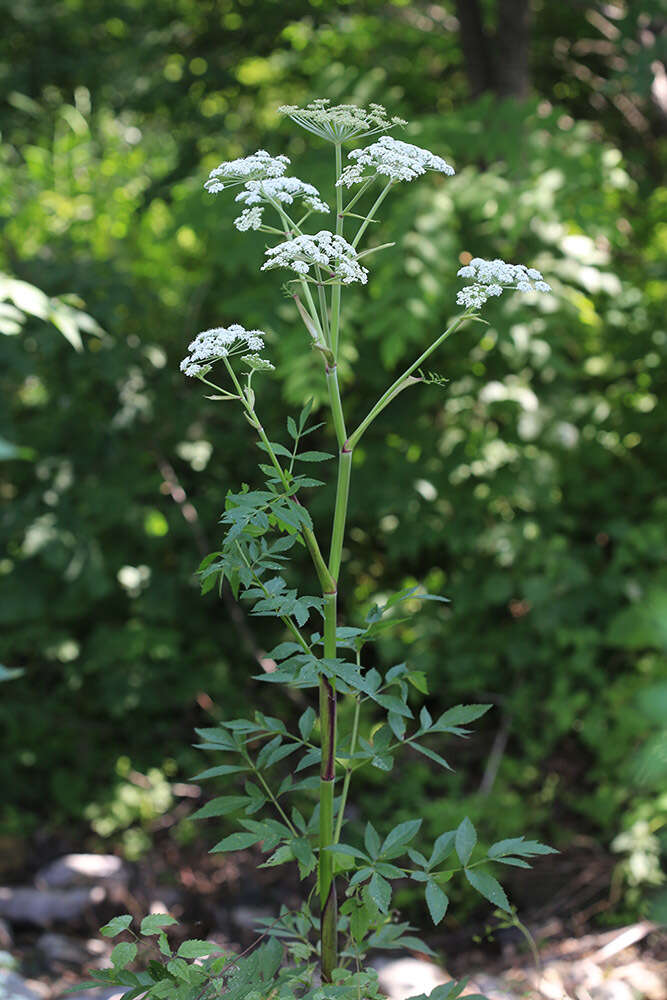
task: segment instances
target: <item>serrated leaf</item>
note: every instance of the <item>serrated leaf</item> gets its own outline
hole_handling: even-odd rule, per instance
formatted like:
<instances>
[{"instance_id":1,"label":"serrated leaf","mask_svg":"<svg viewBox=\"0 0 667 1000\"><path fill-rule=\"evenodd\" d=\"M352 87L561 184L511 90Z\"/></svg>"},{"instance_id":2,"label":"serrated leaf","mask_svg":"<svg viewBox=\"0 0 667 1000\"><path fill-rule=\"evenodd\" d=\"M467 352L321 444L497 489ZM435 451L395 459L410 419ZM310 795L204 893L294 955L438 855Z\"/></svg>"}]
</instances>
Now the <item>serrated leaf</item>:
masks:
<instances>
[{"instance_id":1,"label":"serrated leaf","mask_svg":"<svg viewBox=\"0 0 667 1000\"><path fill-rule=\"evenodd\" d=\"M430 749L416 743L412 742L410 744L416 751L432 760L448 770L452 770L451 766L448 763L443 757Z\"/></svg>"},{"instance_id":2,"label":"serrated leaf","mask_svg":"<svg viewBox=\"0 0 667 1000\"><path fill-rule=\"evenodd\" d=\"M465 874L468 881L477 891L494 905L507 912L511 913L511 907L504 891L499 882L492 876L486 872L475 869L465 869Z\"/></svg>"},{"instance_id":3,"label":"serrated leaf","mask_svg":"<svg viewBox=\"0 0 667 1000\"><path fill-rule=\"evenodd\" d=\"M410 841L415 837L421 827L422 821L420 818L403 822L397 825L387 836L382 844L380 855L387 856L393 851L398 848L405 848Z\"/></svg>"},{"instance_id":4,"label":"serrated leaf","mask_svg":"<svg viewBox=\"0 0 667 1000\"><path fill-rule=\"evenodd\" d=\"M170 947L165 933L161 932L158 937L158 945L160 952L164 955L168 957L172 957L172 952Z\"/></svg>"},{"instance_id":5,"label":"serrated leaf","mask_svg":"<svg viewBox=\"0 0 667 1000\"><path fill-rule=\"evenodd\" d=\"M477 840L477 834L473 825L469 818L465 817L458 826L455 836L455 849L460 861L463 866L467 865Z\"/></svg>"},{"instance_id":6,"label":"serrated leaf","mask_svg":"<svg viewBox=\"0 0 667 1000\"><path fill-rule=\"evenodd\" d=\"M136 958L137 952L137 945L132 942L121 942L113 948L110 957L113 967L119 969L124 968Z\"/></svg>"},{"instance_id":7,"label":"serrated leaf","mask_svg":"<svg viewBox=\"0 0 667 1000\"><path fill-rule=\"evenodd\" d=\"M350 931L354 940L358 943L362 941L368 931L372 921L373 917L365 904L362 902L354 908L350 916Z\"/></svg>"},{"instance_id":8,"label":"serrated leaf","mask_svg":"<svg viewBox=\"0 0 667 1000\"><path fill-rule=\"evenodd\" d=\"M263 838L256 834L248 832L238 832L230 835L222 840L211 849L210 853L229 852L244 849L251 846Z\"/></svg>"},{"instance_id":9,"label":"serrated leaf","mask_svg":"<svg viewBox=\"0 0 667 1000\"><path fill-rule=\"evenodd\" d=\"M434 868L449 855L454 847L456 831L447 831L442 834L436 839L430 859L428 863L428 868Z\"/></svg>"},{"instance_id":10,"label":"serrated leaf","mask_svg":"<svg viewBox=\"0 0 667 1000\"><path fill-rule=\"evenodd\" d=\"M296 455L297 460L309 462L319 462L329 460L334 458L333 454L317 451L305 451Z\"/></svg>"},{"instance_id":11,"label":"serrated leaf","mask_svg":"<svg viewBox=\"0 0 667 1000\"><path fill-rule=\"evenodd\" d=\"M364 841L366 849L371 858L375 858L379 855L381 841L379 836L372 823L368 822L366 825L364 837Z\"/></svg>"},{"instance_id":12,"label":"serrated leaf","mask_svg":"<svg viewBox=\"0 0 667 1000\"><path fill-rule=\"evenodd\" d=\"M376 872L372 876L367 888L367 892L380 911L384 913L388 912L391 900L391 884Z\"/></svg>"},{"instance_id":13,"label":"serrated leaf","mask_svg":"<svg viewBox=\"0 0 667 1000\"><path fill-rule=\"evenodd\" d=\"M489 709L493 707L491 704L479 704L463 705L463 704L454 707L444 712L435 723L433 727L435 731L441 730L447 727L465 725L479 718L486 713Z\"/></svg>"},{"instance_id":14,"label":"serrated leaf","mask_svg":"<svg viewBox=\"0 0 667 1000\"><path fill-rule=\"evenodd\" d=\"M248 770L247 766L241 765L220 765L208 769L192 777L190 781L201 781L216 777L231 775Z\"/></svg>"},{"instance_id":15,"label":"serrated leaf","mask_svg":"<svg viewBox=\"0 0 667 1000\"><path fill-rule=\"evenodd\" d=\"M202 940L191 939L183 942L179 947L177 953L178 957L189 959L193 959L206 957L215 952L220 952L222 948L214 942Z\"/></svg>"},{"instance_id":16,"label":"serrated leaf","mask_svg":"<svg viewBox=\"0 0 667 1000\"><path fill-rule=\"evenodd\" d=\"M487 854L491 858L498 858L508 855L516 855L520 857L529 857L537 855L545 855L559 853L555 849L536 841L529 841L521 837L518 838L511 838L497 842L490 847Z\"/></svg>"},{"instance_id":17,"label":"serrated leaf","mask_svg":"<svg viewBox=\"0 0 667 1000\"><path fill-rule=\"evenodd\" d=\"M307 741L311 735L316 719L316 714L313 708L309 706L302 715L299 720L298 725L303 740Z\"/></svg>"},{"instance_id":18,"label":"serrated leaf","mask_svg":"<svg viewBox=\"0 0 667 1000\"><path fill-rule=\"evenodd\" d=\"M369 857L362 851L349 845L342 843L338 843L327 847L324 849L335 854L339 854L361 859L365 861L369 861Z\"/></svg>"},{"instance_id":19,"label":"serrated leaf","mask_svg":"<svg viewBox=\"0 0 667 1000\"><path fill-rule=\"evenodd\" d=\"M100 928L100 935L107 937L114 937L126 930L132 922L133 918L129 913L112 918L107 924Z\"/></svg>"},{"instance_id":20,"label":"serrated leaf","mask_svg":"<svg viewBox=\"0 0 667 1000\"><path fill-rule=\"evenodd\" d=\"M224 816L241 809L249 802L246 796L225 796L216 798L208 802L201 808L192 814L189 818L193 820Z\"/></svg>"},{"instance_id":21,"label":"serrated leaf","mask_svg":"<svg viewBox=\"0 0 667 1000\"><path fill-rule=\"evenodd\" d=\"M448 906L448 898L441 888L432 880L429 880L426 887L425 897L433 923L437 926L444 917Z\"/></svg>"},{"instance_id":22,"label":"serrated leaf","mask_svg":"<svg viewBox=\"0 0 667 1000\"><path fill-rule=\"evenodd\" d=\"M179 923L173 916L165 913L158 913L146 916L142 921L140 927L140 933L143 935L158 935L163 927Z\"/></svg>"}]
</instances>

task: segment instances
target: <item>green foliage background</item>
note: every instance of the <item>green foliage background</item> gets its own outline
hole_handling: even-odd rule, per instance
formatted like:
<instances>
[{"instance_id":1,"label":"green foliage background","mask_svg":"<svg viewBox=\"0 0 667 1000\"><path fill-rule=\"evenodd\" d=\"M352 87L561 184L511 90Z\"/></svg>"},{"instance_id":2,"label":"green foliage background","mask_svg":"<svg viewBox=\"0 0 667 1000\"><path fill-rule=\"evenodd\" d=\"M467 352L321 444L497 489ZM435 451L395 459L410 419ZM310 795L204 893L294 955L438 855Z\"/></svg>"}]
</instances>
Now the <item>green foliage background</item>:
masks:
<instances>
[{"instance_id":1,"label":"green foliage background","mask_svg":"<svg viewBox=\"0 0 667 1000\"><path fill-rule=\"evenodd\" d=\"M406 657L426 673L436 711L467 700L495 702L473 741L455 752L456 774L445 779L420 760L404 759L399 776L368 775L364 805L377 825L419 812L434 835L468 814L492 837L526 830L565 849L581 834L606 844L640 817L657 837L665 828L667 801L654 786L635 782L634 756L657 732L640 694L665 678L667 590L664 477L665 213L663 122L650 100L652 52L633 49L640 15L629 6L614 43L626 66L593 54L594 84L576 71L558 40L598 38L585 5L535 5L531 55L534 94L527 100L469 97L454 10L401 2L166 2L29 4L5 0L0 72L6 97L0 112L0 269L55 296L70 292L106 332L82 332L84 350L74 351L52 326L1 301L0 429L3 555L0 560L0 659L26 673L2 688L2 813L10 836L74 824L110 836L169 805L169 779L201 769L190 735L210 714L230 716L256 704L275 712L275 691L258 688L248 637L212 593L201 600L194 576L202 548L213 547L226 490L252 478L258 454L240 414L208 402L177 371L186 344L201 328L236 321L268 330L278 378L263 382L263 425L276 428L310 396L321 397L321 371L276 275L257 275L264 237L233 231L234 204L204 195L201 182L217 162L261 147L291 155L295 172L319 186L332 182L328 152L276 115L277 105L321 96L360 103L376 100L412 122L405 137L442 154L458 169L454 179L428 177L395 193L373 238L398 248L373 258L369 288L346 296L344 389L357 416L452 316L460 253L537 265L555 288L535 309L510 296L488 307L489 328L474 326L446 343L436 361L448 384L404 392L367 434L356 460L342 598L349 625L381 595L415 580L452 600L415 616L381 646L384 667ZM153 772L151 802L129 800L123 781L131 768ZM252 620L255 644L266 649L279 640L273 625ZM315 497L314 517L323 521L332 486ZM646 3L640 16L660 20L659 5ZM619 97L630 99L640 119L630 120ZM180 485L198 514L178 501ZM165 486L167 465L179 483Z\"/></svg>"}]
</instances>

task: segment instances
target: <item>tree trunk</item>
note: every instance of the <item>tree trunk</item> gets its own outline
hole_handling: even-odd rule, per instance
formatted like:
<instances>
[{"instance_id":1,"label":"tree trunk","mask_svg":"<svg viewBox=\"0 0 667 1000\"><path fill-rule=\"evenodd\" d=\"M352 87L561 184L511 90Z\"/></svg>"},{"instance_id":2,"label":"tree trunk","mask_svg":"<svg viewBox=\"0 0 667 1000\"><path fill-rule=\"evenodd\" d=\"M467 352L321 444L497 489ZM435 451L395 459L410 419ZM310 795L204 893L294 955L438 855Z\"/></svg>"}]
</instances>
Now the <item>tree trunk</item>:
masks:
<instances>
[{"instance_id":1,"label":"tree trunk","mask_svg":"<svg viewBox=\"0 0 667 1000\"><path fill-rule=\"evenodd\" d=\"M472 96L476 97L487 91L491 91L502 97L526 98L530 91L530 70L529 66L531 5L530 0L497 0L497 29L494 34L486 28L479 0L456 0L456 8L460 29L460 36L465 65Z\"/></svg>"},{"instance_id":2,"label":"tree trunk","mask_svg":"<svg viewBox=\"0 0 667 1000\"><path fill-rule=\"evenodd\" d=\"M500 96L526 98L530 91L529 51L530 47L530 23L531 17L530 0L498 0L498 28L493 52L494 58L494 89Z\"/></svg>"}]
</instances>

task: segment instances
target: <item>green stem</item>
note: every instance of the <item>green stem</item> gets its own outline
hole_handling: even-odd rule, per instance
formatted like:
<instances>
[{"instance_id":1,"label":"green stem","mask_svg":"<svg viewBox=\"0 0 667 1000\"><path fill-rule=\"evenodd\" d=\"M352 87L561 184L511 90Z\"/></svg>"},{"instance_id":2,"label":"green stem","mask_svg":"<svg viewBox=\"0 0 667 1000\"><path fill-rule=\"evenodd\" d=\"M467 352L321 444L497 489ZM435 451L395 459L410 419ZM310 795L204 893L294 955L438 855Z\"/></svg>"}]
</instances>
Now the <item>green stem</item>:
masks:
<instances>
[{"instance_id":1,"label":"green stem","mask_svg":"<svg viewBox=\"0 0 667 1000\"><path fill-rule=\"evenodd\" d=\"M227 358L223 359L252 425L263 443L267 453L286 491L290 491L290 482L287 474L280 464L253 406L241 388L232 367ZM326 590L335 589L335 581L328 569L313 530L303 525L300 531L315 567L322 588ZM294 498L294 504L299 502Z\"/></svg>"},{"instance_id":2,"label":"green stem","mask_svg":"<svg viewBox=\"0 0 667 1000\"><path fill-rule=\"evenodd\" d=\"M279 814L295 838L298 837L298 832L284 811L277 798L272 791L261 773L248 756L248 760L254 773L262 785Z\"/></svg>"},{"instance_id":3,"label":"green stem","mask_svg":"<svg viewBox=\"0 0 667 1000\"><path fill-rule=\"evenodd\" d=\"M334 836L334 843L339 843L344 818L344 814L352 773L352 769L348 768L345 775L340 804L339 805L335 831ZM358 735L361 703L357 697L355 707L350 747L350 755L354 754ZM357 665L360 666L360 657L358 653L357 658Z\"/></svg>"},{"instance_id":4,"label":"green stem","mask_svg":"<svg viewBox=\"0 0 667 1000\"><path fill-rule=\"evenodd\" d=\"M470 317L471 313L467 312L457 318L445 332L419 356L416 361L405 370L392 384L380 398L357 428L350 436L347 442L347 448L352 450L356 445L365 431L379 414L400 391L407 386L404 385L415 370L450 336L459 328L464 321Z\"/></svg>"},{"instance_id":5,"label":"green stem","mask_svg":"<svg viewBox=\"0 0 667 1000\"><path fill-rule=\"evenodd\" d=\"M360 227L351 245L355 249L361 238L371 221L374 221L374 216L377 209L385 198L393 185L393 181L390 181L383 189L373 205L368 215Z\"/></svg>"},{"instance_id":6,"label":"green stem","mask_svg":"<svg viewBox=\"0 0 667 1000\"><path fill-rule=\"evenodd\" d=\"M339 456L338 474L336 495L329 561L329 572L336 581L339 575L347 513L352 461L352 451L343 446Z\"/></svg>"},{"instance_id":7,"label":"green stem","mask_svg":"<svg viewBox=\"0 0 667 1000\"><path fill-rule=\"evenodd\" d=\"M336 888L333 870L334 854L327 849L334 844L334 809L335 763L337 708L335 688L330 680L322 674L320 678L320 720L322 755L320 782L319 886L321 908L320 927L322 976L323 982L331 982L333 971L337 964L337 907ZM336 654L336 591L325 595L324 620L324 658L334 658Z\"/></svg>"},{"instance_id":8,"label":"green stem","mask_svg":"<svg viewBox=\"0 0 667 1000\"><path fill-rule=\"evenodd\" d=\"M332 287L331 304L331 348L335 358L337 358L338 349L340 318L341 284L337 284ZM336 226L335 231L337 235L342 235L344 226L343 209L343 193L341 187L336 186ZM342 170L342 150L340 144L335 144L336 170L336 182L339 178Z\"/></svg>"}]
</instances>

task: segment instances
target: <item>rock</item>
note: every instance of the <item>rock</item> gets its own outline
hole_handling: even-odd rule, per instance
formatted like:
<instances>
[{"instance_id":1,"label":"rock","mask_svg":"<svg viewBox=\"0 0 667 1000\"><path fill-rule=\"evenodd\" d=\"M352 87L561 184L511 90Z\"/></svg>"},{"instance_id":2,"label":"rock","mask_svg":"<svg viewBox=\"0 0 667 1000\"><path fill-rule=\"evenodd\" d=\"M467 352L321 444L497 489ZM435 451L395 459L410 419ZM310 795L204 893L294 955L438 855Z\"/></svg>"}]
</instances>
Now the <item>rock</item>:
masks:
<instances>
[{"instance_id":1,"label":"rock","mask_svg":"<svg viewBox=\"0 0 667 1000\"><path fill-rule=\"evenodd\" d=\"M42 1000L40 994L34 992L20 976L8 969L0 968L0 1000Z\"/></svg>"},{"instance_id":2,"label":"rock","mask_svg":"<svg viewBox=\"0 0 667 1000\"><path fill-rule=\"evenodd\" d=\"M58 921L64 922L74 920L82 915L90 907L103 901L106 897L106 890L100 886L87 889L52 890L46 891L28 887L11 888L7 887L0 887L0 916L11 923L22 924L33 924L38 926L47 927Z\"/></svg>"},{"instance_id":3,"label":"rock","mask_svg":"<svg viewBox=\"0 0 667 1000\"><path fill-rule=\"evenodd\" d=\"M433 963L413 958L403 958L398 960L380 961L376 963L381 988L386 992L389 1000L404 1000L415 995L424 993L428 995L435 987L449 981L449 977Z\"/></svg>"},{"instance_id":4,"label":"rock","mask_svg":"<svg viewBox=\"0 0 667 1000\"><path fill-rule=\"evenodd\" d=\"M130 869L121 859L113 855L79 854L70 854L57 859L39 870L35 878L35 883L39 889L63 889L101 885L110 890L127 888L130 877Z\"/></svg>"},{"instance_id":5,"label":"rock","mask_svg":"<svg viewBox=\"0 0 667 1000\"><path fill-rule=\"evenodd\" d=\"M89 959L90 955L85 945L80 940L56 933L49 932L41 934L36 943L37 947L48 964L63 963L73 965L81 965Z\"/></svg>"}]
</instances>

